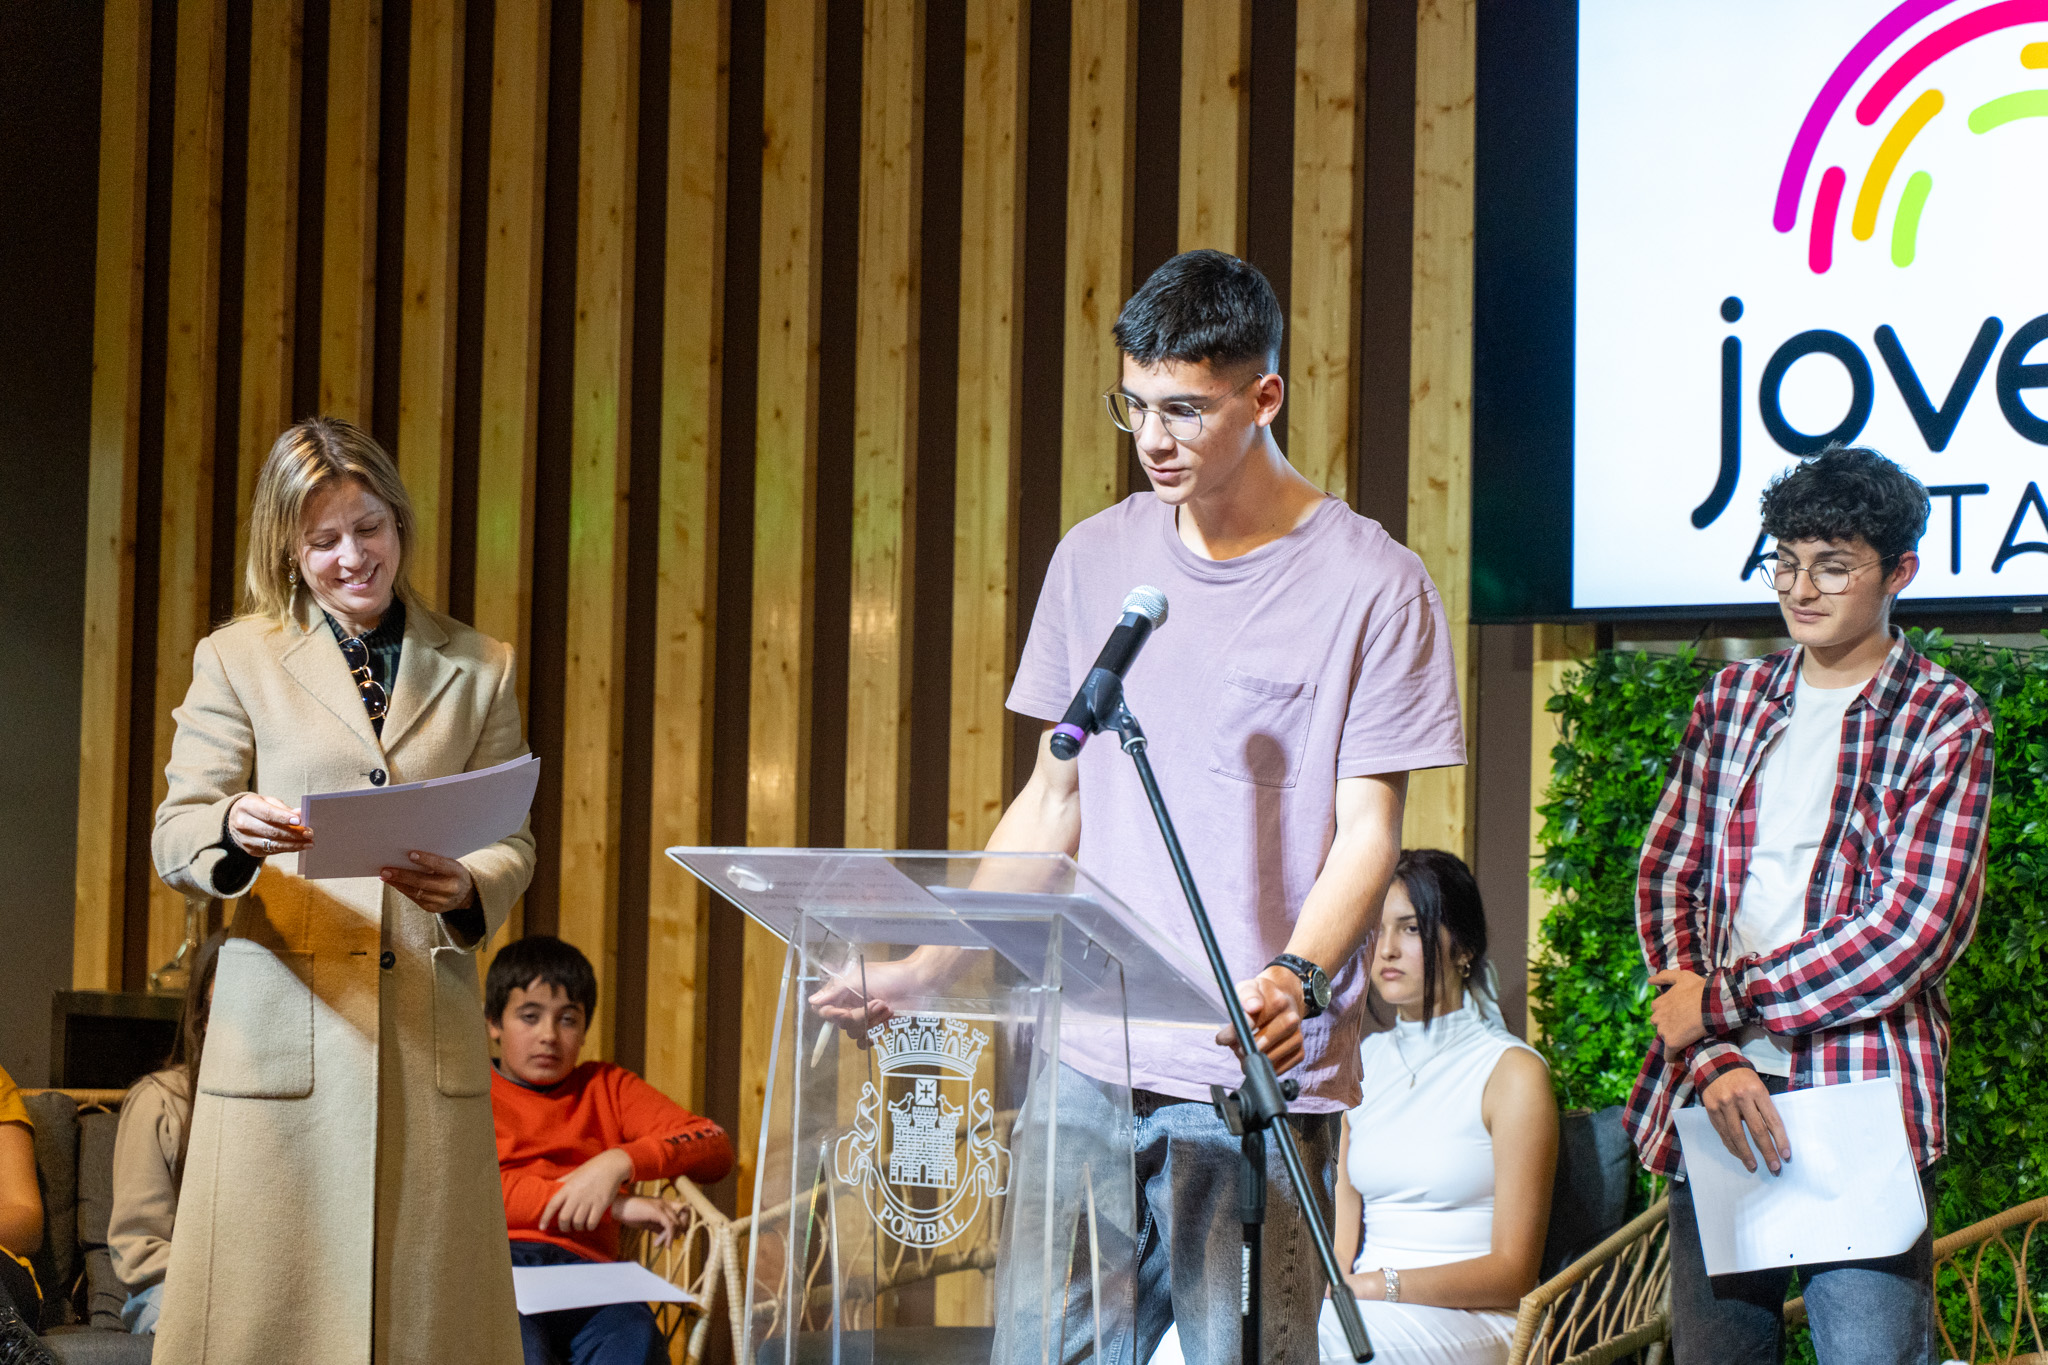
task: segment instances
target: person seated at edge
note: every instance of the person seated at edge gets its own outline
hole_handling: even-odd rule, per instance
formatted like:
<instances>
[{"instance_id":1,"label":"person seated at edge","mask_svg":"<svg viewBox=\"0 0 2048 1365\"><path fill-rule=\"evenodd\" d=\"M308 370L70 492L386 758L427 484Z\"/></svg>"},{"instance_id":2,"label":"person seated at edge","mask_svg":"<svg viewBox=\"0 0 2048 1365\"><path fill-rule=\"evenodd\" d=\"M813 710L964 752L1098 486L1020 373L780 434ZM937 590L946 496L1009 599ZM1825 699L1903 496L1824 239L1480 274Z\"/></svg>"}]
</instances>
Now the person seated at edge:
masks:
<instances>
[{"instance_id":1,"label":"person seated at edge","mask_svg":"<svg viewBox=\"0 0 2048 1365\"><path fill-rule=\"evenodd\" d=\"M32 1120L17 1086L5 1070L0 1068L0 1360L27 1365L56 1365L53 1359L41 1345L35 1331L42 1314L42 1291L27 1259L41 1248L44 1231L44 1211L38 1186Z\"/></svg>"},{"instance_id":2,"label":"person seated at edge","mask_svg":"<svg viewBox=\"0 0 2048 1365\"><path fill-rule=\"evenodd\" d=\"M720 1180L733 1166L732 1147L722 1127L683 1108L629 1070L605 1061L578 1062L598 1001L594 969L581 950L553 936L532 936L513 941L496 955L486 976L485 1007L489 1031L501 1054L490 1088L501 1179L514 1266L548 1266L619 1260L620 1226L648 1229L664 1244L680 1225L676 1210L667 1202L625 1193L625 1182L686 1177L702 1185ZM668 1354L650 1307L637 1302L519 1317L526 1365L662 1365Z\"/></svg>"},{"instance_id":3,"label":"person seated at edge","mask_svg":"<svg viewBox=\"0 0 2048 1365\"><path fill-rule=\"evenodd\" d=\"M1044 724L1034 771L989 840L991 851L1065 851L1138 914L1202 959L1188 911L1131 761L1108 739L1087 745L1073 762L1054 758L1049 740L1135 586L1154 585L1170 599L1171 623L1153 635L1124 683L1260 1050L1301 1088L1288 1117L1326 1222L1339 1115L1357 1102L1365 971L1357 950L1377 921L1398 854L1408 772L1466 761L1449 634L1441 601L1418 557L1293 469L1271 432L1285 392L1276 364L1285 319L1270 284L1254 266L1221 252L1200 249L1171 258L1124 304L1112 331L1122 354L1121 377L1105 396L1109 420L1130 434L1151 487L1079 523L1056 548L1007 706ZM1235 1089L1243 1077L1228 1029L1209 1047L1189 1046L1181 1030L1132 1028L1126 1050L1067 1048L1058 1122L1101 1133L1119 1124L1113 1087L1129 1078L1138 1205L1135 1341L1103 1345L1118 1361L1147 1360L1172 1323L1194 1365L1240 1359L1239 1144L1209 1102L1212 1083ZM1264 1361L1315 1362L1321 1288L1300 1204L1269 1135L1270 1191L1260 1279ZM945 951L867 967L870 1006L837 982L814 995L814 1008L855 1028L923 990ZM1063 1358L1079 1359L1096 1349L1086 1271L1069 1280Z\"/></svg>"},{"instance_id":4,"label":"person seated at edge","mask_svg":"<svg viewBox=\"0 0 2048 1365\"><path fill-rule=\"evenodd\" d=\"M1657 1034L1626 1107L1626 1122L1644 1166L1669 1177L1672 1347L1677 1365L1766 1365L1782 1358L1782 1313L1791 1267L1709 1278L1673 1121L1676 1108L1701 1103L1725 1146L1752 1171L1794 1159L1772 1097L1791 1089L1895 1077L1928 1210L1935 1206L1934 1165L1943 1156L1948 1012L1942 981L1971 941L1982 883L1993 764L1991 716L1965 682L1921 655L1889 621L1894 599L1914 578L1931 501L1916 478L1872 450L1834 446L1793 466L1762 493L1762 530L1776 541L1768 570L1794 647L1722 669L1699 696L1644 844L1638 876L1638 926L1653 985L1664 989L1650 1007ZM1816 1354L1822 1365L1918 1365L1936 1359L1930 1228L1895 1257L1798 1266Z\"/></svg>"},{"instance_id":5,"label":"person seated at edge","mask_svg":"<svg viewBox=\"0 0 2048 1365\"><path fill-rule=\"evenodd\" d=\"M1498 1365L1508 1357L1519 1299L1537 1284L1556 1158L1557 1113L1545 1063L1502 1024L1488 973L1486 921L1477 885L1467 865L1447 851L1410 849L1401 855L1368 956L1378 998L1397 1011L1393 1029L1369 1035L1362 1046L1361 1102L1344 1116L1334 1240L1380 1365ZM1324 1304L1320 1326L1324 1362L1352 1360L1334 1306ZM1171 1333L1153 1358L1154 1365L1175 1365L1181 1354Z\"/></svg>"},{"instance_id":6,"label":"person seated at edge","mask_svg":"<svg viewBox=\"0 0 2048 1365\"><path fill-rule=\"evenodd\" d=\"M524 756L513 649L426 605L408 581L417 542L414 509L393 460L370 436L344 420L321 417L301 420L277 438L254 480L240 616L198 642L176 729L151 847L158 876L184 897L238 899L219 962L153 1356L156 1365L232 1365L255 1361L323 1365L399 1360L517 1361L521 1352L500 1192L492 1176L489 1048L479 1007L476 958L531 880L534 852L528 828L455 860L416 850L375 878L301 879L298 856L318 840L299 806L303 794L367 789L470 772Z\"/></svg>"},{"instance_id":7,"label":"person seated at edge","mask_svg":"<svg viewBox=\"0 0 2048 1365\"><path fill-rule=\"evenodd\" d=\"M161 1299L173 1241L180 1190L189 1149L191 1098L201 1066L215 973L224 931L208 937L197 953L191 985L185 995L176 1043L165 1068L142 1078L129 1089L122 1102L115 1143L108 1239L113 1269L129 1295L121 1313L123 1324L134 1334L153 1334L161 1309Z\"/></svg>"}]
</instances>

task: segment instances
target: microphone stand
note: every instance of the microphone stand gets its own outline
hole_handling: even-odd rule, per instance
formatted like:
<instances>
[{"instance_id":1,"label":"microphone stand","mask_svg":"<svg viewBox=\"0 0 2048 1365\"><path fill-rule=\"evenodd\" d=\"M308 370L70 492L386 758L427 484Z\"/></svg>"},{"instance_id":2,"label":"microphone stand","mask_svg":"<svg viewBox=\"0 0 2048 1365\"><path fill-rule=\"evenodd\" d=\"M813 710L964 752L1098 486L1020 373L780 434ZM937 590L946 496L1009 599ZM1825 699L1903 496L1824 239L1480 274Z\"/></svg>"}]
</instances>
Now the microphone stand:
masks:
<instances>
[{"instance_id":1,"label":"microphone stand","mask_svg":"<svg viewBox=\"0 0 2048 1365\"><path fill-rule=\"evenodd\" d=\"M1298 1095L1298 1082L1279 1080L1269 1059L1259 1050L1147 756L1147 739L1122 698L1120 680L1110 673L1095 699L1098 728L1115 731L1136 767L1220 991L1242 1059L1245 1081L1236 1092L1211 1085L1212 1103L1230 1132L1240 1139L1240 1202L1243 1237L1241 1305L1241 1353L1245 1365L1258 1365L1261 1330L1261 1256L1267 1180L1265 1136L1271 1130L1299 1204L1353 1358L1361 1363L1372 1360L1373 1352L1354 1298L1348 1291L1292 1129L1284 1120L1288 1102Z\"/></svg>"}]
</instances>

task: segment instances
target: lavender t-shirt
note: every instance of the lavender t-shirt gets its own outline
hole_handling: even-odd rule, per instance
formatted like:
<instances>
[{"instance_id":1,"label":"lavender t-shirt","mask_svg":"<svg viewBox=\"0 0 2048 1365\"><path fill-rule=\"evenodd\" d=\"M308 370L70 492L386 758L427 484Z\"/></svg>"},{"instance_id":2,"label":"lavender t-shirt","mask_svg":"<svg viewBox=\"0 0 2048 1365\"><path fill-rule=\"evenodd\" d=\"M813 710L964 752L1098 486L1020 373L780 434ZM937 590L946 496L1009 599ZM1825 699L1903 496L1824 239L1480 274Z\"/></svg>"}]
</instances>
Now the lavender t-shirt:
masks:
<instances>
[{"instance_id":1,"label":"lavender t-shirt","mask_svg":"<svg viewBox=\"0 0 2048 1365\"><path fill-rule=\"evenodd\" d=\"M1024 716L1058 721L1115 624L1129 589L1150 584L1168 596L1169 616L1127 673L1124 696L1150 740L1149 753L1234 980L1250 978L1282 951L1334 838L1336 780L1461 764L1465 755L1449 632L1440 599L1417 556L1337 499L1324 500L1294 531L1234 560L1205 560L1180 541L1173 509L1146 490L1079 524L1060 543L1050 565L1007 707ZM1132 764L1111 737L1091 741L1081 753L1081 864L1117 896L1203 961L1197 936ZM1296 1112L1335 1112L1357 1104L1365 972L1357 959L1335 966L1331 1009L1304 1025L1305 1060L1294 1072L1303 1093ZM1182 1030L1132 1029L1130 1059L1133 1085L1182 1098L1206 1099L1210 1083L1235 1084L1242 1074L1232 1052Z\"/></svg>"}]
</instances>

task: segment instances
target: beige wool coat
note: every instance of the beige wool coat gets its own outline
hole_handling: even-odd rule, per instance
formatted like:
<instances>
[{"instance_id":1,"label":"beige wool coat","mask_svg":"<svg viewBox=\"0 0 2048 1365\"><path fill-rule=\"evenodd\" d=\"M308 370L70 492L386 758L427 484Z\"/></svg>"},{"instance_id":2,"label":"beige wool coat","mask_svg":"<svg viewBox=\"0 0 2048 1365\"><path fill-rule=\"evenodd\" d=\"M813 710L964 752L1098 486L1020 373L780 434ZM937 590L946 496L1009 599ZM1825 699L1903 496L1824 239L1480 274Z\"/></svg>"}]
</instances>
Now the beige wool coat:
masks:
<instances>
[{"instance_id":1,"label":"beige wool coat","mask_svg":"<svg viewBox=\"0 0 2048 1365\"><path fill-rule=\"evenodd\" d=\"M528 830L463 858L478 891L487 928L480 942L460 942L449 925L374 878L309 881L295 876L297 854L275 855L244 885L216 886L229 803L250 790L295 807L302 795L440 777L498 764L524 754L511 649L447 617L413 606L380 740L321 612L301 589L291 624L238 620L201 641L177 728L152 844L158 875L185 894L240 897L220 957L154 1357L158 1365L347 1365L461 1362L518 1365L521 1353L489 1096L491 1075L475 957L530 881L535 850Z\"/></svg>"}]
</instances>

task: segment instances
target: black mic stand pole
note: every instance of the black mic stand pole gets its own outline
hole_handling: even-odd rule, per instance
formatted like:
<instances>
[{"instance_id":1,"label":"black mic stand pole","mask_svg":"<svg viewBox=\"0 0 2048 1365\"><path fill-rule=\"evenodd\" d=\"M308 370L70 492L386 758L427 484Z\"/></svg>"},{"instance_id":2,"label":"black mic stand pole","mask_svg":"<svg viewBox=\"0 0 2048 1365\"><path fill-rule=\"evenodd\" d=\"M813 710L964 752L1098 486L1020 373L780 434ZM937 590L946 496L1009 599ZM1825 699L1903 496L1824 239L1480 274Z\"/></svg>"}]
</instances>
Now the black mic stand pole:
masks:
<instances>
[{"instance_id":1,"label":"black mic stand pole","mask_svg":"<svg viewBox=\"0 0 2048 1365\"><path fill-rule=\"evenodd\" d=\"M1241 1300L1241 1352L1245 1365L1258 1365L1261 1324L1261 1260L1267 1184L1265 1134L1272 1131L1305 1220L1353 1359L1364 1363L1374 1356L1355 1301L1344 1280L1308 1174L1290 1126L1284 1120L1288 1102L1299 1093L1296 1081L1279 1081L1269 1059L1259 1050L1146 754L1147 739L1123 700L1120 685L1104 689L1097 703L1100 728L1115 731L1134 762L1217 983L1242 1057L1245 1081L1237 1092L1211 1086L1212 1103L1230 1131L1240 1139L1240 1197L1244 1242Z\"/></svg>"}]
</instances>

